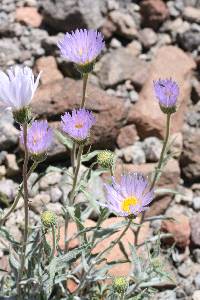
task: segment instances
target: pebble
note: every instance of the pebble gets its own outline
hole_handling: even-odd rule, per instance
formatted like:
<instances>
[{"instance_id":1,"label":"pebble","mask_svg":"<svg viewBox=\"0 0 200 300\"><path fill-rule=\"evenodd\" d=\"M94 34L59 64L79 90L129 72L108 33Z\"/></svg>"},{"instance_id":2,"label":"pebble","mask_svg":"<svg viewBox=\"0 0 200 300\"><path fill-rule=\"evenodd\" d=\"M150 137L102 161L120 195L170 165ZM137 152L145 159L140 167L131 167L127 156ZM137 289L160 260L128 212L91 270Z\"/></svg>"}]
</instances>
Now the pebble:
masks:
<instances>
[{"instance_id":1,"label":"pebble","mask_svg":"<svg viewBox=\"0 0 200 300\"><path fill-rule=\"evenodd\" d=\"M59 202L61 200L62 196L62 192L59 188L55 186L56 187L51 187L50 190L50 194L51 200L54 204L54 202Z\"/></svg>"},{"instance_id":2,"label":"pebble","mask_svg":"<svg viewBox=\"0 0 200 300\"><path fill-rule=\"evenodd\" d=\"M39 182L39 185L41 190L45 190L48 189L49 186L55 185L59 183L61 179L62 176L60 172L51 172L47 173L44 177L43 176Z\"/></svg>"},{"instance_id":3,"label":"pebble","mask_svg":"<svg viewBox=\"0 0 200 300\"><path fill-rule=\"evenodd\" d=\"M143 143L143 148L146 156L146 160L150 162L157 162L159 159L162 148L162 143L158 138L154 137L149 137L145 139Z\"/></svg>"},{"instance_id":4,"label":"pebble","mask_svg":"<svg viewBox=\"0 0 200 300\"><path fill-rule=\"evenodd\" d=\"M192 205L195 211L199 211L200 209L200 197L198 196L199 197L194 197L192 201Z\"/></svg>"},{"instance_id":5,"label":"pebble","mask_svg":"<svg viewBox=\"0 0 200 300\"><path fill-rule=\"evenodd\" d=\"M198 249L194 249L193 252L194 259L196 263L200 264L200 249L196 248Z\"/></svg>"},{"instance_id":6,"label":"pebble","mask_svg":"<svg viewBox=\"0 0 200 300\"><path fill-rule=\"evenodd\" d=\"M195 290L197 291L194 291L192 298L192 300L200 300L200 290Z\"/></svg>"},{"instance_id":7,"label":"pebble","mask_svg":"<svg viewBox=\"0 0 200 300\"><path fill-rule=\"evenodd\" d=\"M191 264L187 261L183 263L178 267L178 272L182 277L187 278L191 273Z\"/></svg>"},{"instance_id":8,"label":"pebble","mask_svg":"<svg viewBox=\"0 0 200 300\"><path fill-rule=\"evenodd\" d=\"M200 290L200 273L198 273L195 277L194 281L196 288Z\"/></svg>"}]
</instances>

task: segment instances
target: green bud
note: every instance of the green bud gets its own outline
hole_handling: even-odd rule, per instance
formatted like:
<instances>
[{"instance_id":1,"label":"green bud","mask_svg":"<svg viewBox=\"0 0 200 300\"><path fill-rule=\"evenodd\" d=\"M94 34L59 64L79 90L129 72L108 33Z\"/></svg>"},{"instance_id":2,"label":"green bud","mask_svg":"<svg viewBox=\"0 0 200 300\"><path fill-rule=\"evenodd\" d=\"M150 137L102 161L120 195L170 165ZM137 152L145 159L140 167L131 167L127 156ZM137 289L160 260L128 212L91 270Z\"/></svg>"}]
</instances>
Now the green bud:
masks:
<instances>
[{"instance_id":1,"label":"green bud","mask_svg":"<svg viewBox=\"0 0 200 300\"><path fill-rule=\"evenodd\" d=\"M162 105L160 105L160 108L164 114L172 114L176 112L176 106L167 107Z\"/></svg>"},{"instance_id":2,"label":"green bud","mask_svg":"<svg viewBox=\"0 0 200 300\"><path fill-rule=\"evenodd\" d=\"M89 63L83 64L75 64L75 66L78 71L79 72L83 75L86 74L91 73L93 70L95 62L94 61Z\"/></svg>"},{"instance_id":3,"label":"green bud","mask_svg":"<svg viewBox=\"0 0 200 300\"><path fill-rule=\"evenodd\" d=\"M26 123L27 125L30 122L32 114L31 113L31 108L27 106L19 110L15 111L13 111L13 116L15 121L21 125Z\"/></svg>"},{"instance_id":4,"label":"green bud","mask_svg":"<svg viewBox=\"0 0 200 300\"><path fill-rule=\"evenodd\" d=\"M46 160L47 156L47 153L41 153L39 154L32 154L31 157L32 160L38 163L40 163Z\"/></svg>"},{"instance_id":5,"label":"green bud","mask_svg":"<svg viewBox=\"0 0 200 300\"><path fill-rule=\"evenodd\" d=\"M44 227L49 228L56 225L57 222L57 218L55 213L51 211L44 211L41 215L41 221Z\"/></svg>"},{"instance_id":6,"label":"green bud","mask_svg":"<svg viewBox=\"0 0 200 300\"><path fill-rule=\"evenodd\" d=\"M104 150L100 152L97 156L97 161L100 167L105 168L109 168L113 166L115 161L115 156L113 152L109 150Z\"/></svg>"},{"instance_id":7,"label":"green bud","mask_svg":"<svg viewBox=\"0 0 200 300\"><path fill-rule=\"evenodd\" d=\"M122 276L118 277L116 277L113 281L113 288L116 293L120 294L124 294L127 290L128 286L128 282L126 278Z\"/></svg>"}]
</instances>

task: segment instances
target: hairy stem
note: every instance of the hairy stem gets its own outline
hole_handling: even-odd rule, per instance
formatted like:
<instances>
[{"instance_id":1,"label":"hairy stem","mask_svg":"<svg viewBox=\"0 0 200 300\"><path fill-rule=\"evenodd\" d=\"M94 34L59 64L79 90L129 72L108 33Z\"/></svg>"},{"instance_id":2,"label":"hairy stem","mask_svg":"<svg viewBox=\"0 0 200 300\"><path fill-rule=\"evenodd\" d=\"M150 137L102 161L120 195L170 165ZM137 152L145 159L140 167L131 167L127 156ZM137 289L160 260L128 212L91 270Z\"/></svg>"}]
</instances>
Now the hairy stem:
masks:
<instances>
[{"instance_id":1,"label":"hairy stem","mask_svg":"<svg viewBox=\"0 0 200 300\"><path fill-rule=\"evenodd\" d=\"M86 90L88 78L88 73L84 73L83 76L83 90L82 97L81 106L79 107L84 108L85 104L86 96Z\"/></svg>"},{"instance_id":2,"label":"hairy stem","mask_svg":"<svg viewBox=\"0 0 200 300\"><path fill-rule=\"evenodd\" d=\"M22 248L21 263L19 275L19 278L18 283L19 283L23 274L25 263L26 251L28 236L29 216L29 212L28 193L28 186L27 182L28 176L27 172L29 155L28 156L27 139L27 130L28 126L27 123L24 123L23 126L23 130L24 148L25 154L23 168L23 179L24 199L24 210L25 216L24 233L23 246Z\"/></svg>"},{"instance_id":3,"label":"hairy stem","mask_svg":"<svg viewBox=\"0 0 200 300\"><path fill-rule=\"evenodd\" d=\"M164 141L160 157L155 172L150 188L150 192L154 187L155 185L162 166L166 150L167 145L168 143L170 131L170 126L171 114L167 114L166 121L166 129ZM138 243L138 239L140 230L140 226L139 226L135 234L135 244L137 247ZM140 225L143 223L145 216L145 212L142 212L141 218L140 221Z\"/></svg>"},{"instance_id":4,"label":"hairy stem","mask_svg":"<svg viewBox=\"0 0 200 300\"><path fill-rule=\"evenodd\" d=\"M56 249L56 231L55 226L52 226L52 239L53 243L52 248L50 259L50 262L54 257Z\"/></svg>"}]
</instances>

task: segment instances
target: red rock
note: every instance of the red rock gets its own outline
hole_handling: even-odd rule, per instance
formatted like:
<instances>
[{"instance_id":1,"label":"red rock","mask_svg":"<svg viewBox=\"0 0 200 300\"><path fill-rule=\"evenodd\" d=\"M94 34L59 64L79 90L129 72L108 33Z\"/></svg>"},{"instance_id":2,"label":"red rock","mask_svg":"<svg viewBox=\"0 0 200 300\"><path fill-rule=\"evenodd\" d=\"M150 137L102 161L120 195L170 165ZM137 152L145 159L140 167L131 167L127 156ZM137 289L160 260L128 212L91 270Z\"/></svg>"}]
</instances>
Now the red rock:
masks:
<instances>
[{"instance_id":1,"label":"red rock","mask_svg":"<svg viewBox=\"0 0 200 300\"><path fill-rule=\"evenodd\" d=\"M62 73L58 70L56 61L54 57L52 56L45 56L47 57L42 57L36 60L36 68L37 72L43 71L42 72L42 73L40 81L43 84L51 83L51 82L62 79L63 77Z\"/></svg>"},{"instance_id":2,"label":"red rock","mask_svg":"<svg viewBox=\"0 0 200 300\"><path fill-rule=\"evenodd\" d=\"M93 128L92 133L93 136L92 141L95 145L95 147L112 147L115 142L120 129L123 125L128 113L128 109L121 98L108 96L107 93L95 86L88 84L86 105L86 109L93 110L96 117L96 124ZM51 118L62 114L66 111L77 107L80 105L82 92L82 81L74 81L73 79L65 78L66 79L59 80L52 83L43 85L38 89L33 102L33 111L41 117Z\"/></svg>"},{"instance_id":3,"label":"red rock","mask_svg":"<svg viewBox=\"0 0 200 300\"><path fill-rule=\"evenodd\" d=\"M119 135L118 135L117 139L117 143L119 147L119 148L123 148L135 144L133 143L139 139L135 126L136 125L129 125L120 129Z\"/></svg>"},{"instance_id":4,"label":"red rock","mask_svg":"<svg viewBox=\"0 0 200 300\"><path fill-rule=\"evenodd\" d=\"M184 248L190 244L190 235L191 233L189 219L188 217L180 213L174 213L169 216L172 217L176 220L175 221L167 220L162 221L161 230L164 232L170 233L174 236L172 237L164 240L164 241L171 245L175 242L178 247L183 248Z\"/></svg>"},{"instance_id":5,"label":"red rock","mask_svg":"<svg viewBox=\"0 0 200 300\"><path fill-rule=\"evenodd\" d=\"M191 87L190 80L192 73L192 69L195 68L195 64L192 58L190 57L180 49L174 46L164 46L158 50L156 57L152 63L150 73L142 90L139 96L139 101L130 109L128 120L130 124L135 124L139 135L142 138L154 135L160 138L163 138L165 129L165 120L166 116L162 113L158 104L155 98L153 87L153 80L156 80L160 78L167 78L171 77L178 82L180 89L180 95L178 101L178 111L173 115L171 128L173 133L181 131L183 126L184 114L187 108L188 100L190 96Z\"/></svg>"},{"instance_id":6,"label":"red rock","mask_svg":"<svg viewBox=\"0 0 200 300\"><path fill-rule=\"evenodd\" d=\"M40 15L35 7L20 7L16 9L16 12L15 17L17 22L20 22L26 25L28 25L32 27L40 27L40 26L42 22L42 15Z\"/></svg>"},{"instance_id":7,"label":"red rock","mask_svg":"<svg viewBox=\"0 0 200 300\"><path fill-rule=\"evenodd\" d=\"M167 7L165 3L161 0L143 0L140 7L141 9L141 13L143 21L143 23L145 26L146 27L151 27L155 29L156 29L168 18L169 14L169 12Z\"/></svg>"}]
</instances>

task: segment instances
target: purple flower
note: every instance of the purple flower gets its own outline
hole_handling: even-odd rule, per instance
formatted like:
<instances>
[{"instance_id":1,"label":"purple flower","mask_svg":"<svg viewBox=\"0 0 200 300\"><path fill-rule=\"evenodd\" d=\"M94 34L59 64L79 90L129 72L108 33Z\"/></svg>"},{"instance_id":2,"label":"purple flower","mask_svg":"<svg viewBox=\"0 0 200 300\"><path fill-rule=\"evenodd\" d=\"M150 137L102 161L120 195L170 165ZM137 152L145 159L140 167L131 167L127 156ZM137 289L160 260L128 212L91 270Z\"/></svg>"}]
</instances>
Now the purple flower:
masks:
<instances>
[{"instance_id":1,"label":"purple flower","mask_svg":"<svg viewBox=\"0 0 200 300\"><path fill-rule=\"evenodd\" d=\"M13 111L17 111L29 105L31 101L38 86L39 81L41 72L35 81L31 68L25 67L16 66L11 68L7 72L7 74L1 71L0 72L0 106L5 109L6 108L12 109Z\"/></svg>"},{"instance_id":2,"label":"purple flower","mask_svg":"<svg viewBox=\"0 0 200 300\"><path fill-rule=\"evenodd\" d=\"M93 114L89 111L85 109L80 109L78 110L74 110L73 109L72 114L68 113L66 113L61 117L62 121L61 124L62 130L66 133L72 138L78 142L79 141L83 141L87 139L89 135L91 127L94 125L96 120Z\"/></svg>"},{"instance_id":3,"label":"purple flower","mask_svg":"<svg viewBox=\"0 0 200 300\"><path fill-rule=\"evenodd\" d=\"M78 29L76 29L74 33L73 31L70 33L66 33L63 39L64 40L62 40L58 42L58 46L60 49L62 56L78 65L86 65L94 62L101 52L105 45L102 34L101 33L94 30Z\"/></svg>"},{"instance_id":4,"label":"purple flower","mask_svg":"<svg viewBox=\"0 0 200 300\"><path fill-rule=\"evenodd\" d=\"M48 150L52 143L53 139L53 131L49 126L47 121L45 120L41 120L43 121L34 121L28 129L27 134L27 144L28 150L30 154L35 155L45 154ZM21 132L21 143L24 144L23 135L23 129Z\"/></svg>"},{"instance_id":5,"label":"purple flower","mask_svg":"<svg viewBox=\"0 0 200 300\"><path fill-rule=\"evenodd\" d=\"M147 209L149 204L153 199L153 190L149 191L148 182L142 175L137 173L122 175L121 177L120 184L116 183L115 179L112 180L112 185L106 185L107 197L107 204L100 204L103 206L108 207L112 211L116 212L118 215L123 216L137 215L141 212Z\"/></svg>"},{"instance_id":6,"label":"purple flower","mask_svg":"<svg viewBox=\"0 0 200 300\"><path fill-rule=\"evenodd\" d=\"M168 108L173 108L176 106L178 95L179 97L179 88L177 83L171 79L159 79L158 81L154 81L154 87L155 95L158 100L161 107Z\"/></svg>"}]
</instances>

